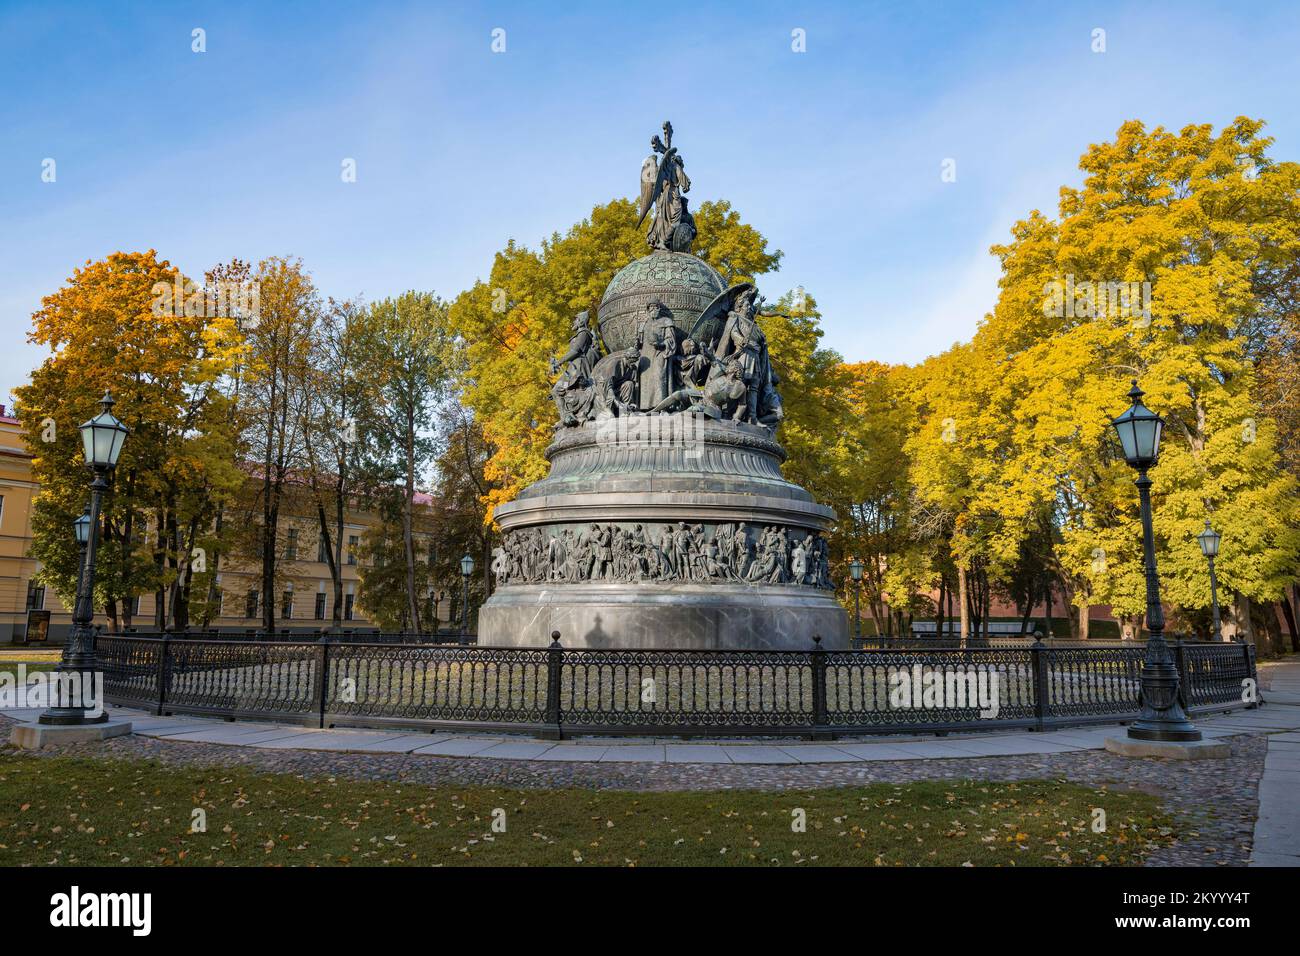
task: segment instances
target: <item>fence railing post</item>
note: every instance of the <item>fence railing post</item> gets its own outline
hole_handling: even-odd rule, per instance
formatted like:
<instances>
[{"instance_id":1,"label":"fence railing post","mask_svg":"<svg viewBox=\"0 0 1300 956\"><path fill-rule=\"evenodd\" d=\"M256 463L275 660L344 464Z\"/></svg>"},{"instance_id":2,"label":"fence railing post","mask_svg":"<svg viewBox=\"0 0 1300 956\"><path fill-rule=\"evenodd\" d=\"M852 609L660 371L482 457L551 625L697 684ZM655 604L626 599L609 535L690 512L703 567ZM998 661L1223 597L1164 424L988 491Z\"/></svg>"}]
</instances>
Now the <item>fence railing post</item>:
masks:
<instances>
[{"instance_id":1,"label":"fence railing post","mask_svg":"<svg viewBox=\"0 0 1300 956\"><path fill-rule=\"evenodd\" d=\"M1049 695L1049 681L1047 647L1041 639L1037 639L1030 646L1031 664L1034 685L1034 711L1037 731L1044 731L1051 713Z\"/></svg>"},{"instance_id":2,"label":"fence railing post","mask_svg":"<svg viewBox=\"0 0 1300 956\"><path fill-rule=\"evenodd\" d=\"M161 640L161 647L159 657L158 688L156 715L163 716L167 697L167 687L170 677L170 638L165 633Z\"/></svg>"},{"instance_id":3,"label":"fence railing post","mask_svg":"<svg viewBox=\"0 0 1300 956\"><path fill-rule=\"evenodd\" d=\"M325 726L325 719L329 686L328 677L329 660L328 656L329 642L321 641L316 644L316 677L315 696L318 707L318 725L322 730Z\"/></svg>"},{"instance_id":4,"label":"fence railing post","mask_svg":"<svg viewBox=\"0 0 1300 956\"><path fill-rule=\"evenodd\" d=\"M563 650L560 640L560 633L557 629L551 633L552 642L548 649L547 664L547 692L545 721L548 726L543 732L543 737L549 739L562 739L561 681L563 664Z\"/></svg>"},{"instance_id":5,"label":"fence railing post","mask_svg":"<svg viewBox=\"0 0 1300 956\"><path fill-rule=\"evenodd\" d=\"M1192 698L1188 667L1183 640L1180 636L1175 635L1171 643L1171 648L1179 680L1178 691L1179 701L1185 711L1189 711Z\"/></svg>"},{"instance_id":6,"label":"fence railing post","mask_svg":"<svg viewBox=\"0 0 1300 956\"><path fill-rule=\"evenodd\" d=\"M822 646L820 635L813 635L814 645L811 658L812 674L813 729L810 737L815 740L830 740L833 736L829 730L826 679L826 649Z\"/></svg>"}]
</instances>

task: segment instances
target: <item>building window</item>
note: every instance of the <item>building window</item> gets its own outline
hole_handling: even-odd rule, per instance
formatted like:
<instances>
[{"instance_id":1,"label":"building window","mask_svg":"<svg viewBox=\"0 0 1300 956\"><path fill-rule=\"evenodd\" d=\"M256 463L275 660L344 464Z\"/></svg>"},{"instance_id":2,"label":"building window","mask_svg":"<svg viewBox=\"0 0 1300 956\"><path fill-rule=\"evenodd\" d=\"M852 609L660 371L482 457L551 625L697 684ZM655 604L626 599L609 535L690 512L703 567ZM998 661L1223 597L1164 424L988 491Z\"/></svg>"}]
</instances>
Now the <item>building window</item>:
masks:
<instances>
[{"instance_id":1,"label":"building window","mask_svg":"<svg viewBox=\"0 0 1300 956\"><path fill-rule=\"evenodd\" d=\"M26 606L28 610L40 610L44 609L45 603L45 594L46 590L45 586L34 580L29 580L27 588L27 604Z\"/></svg>"},{"instance_id":2,"label":"building window","mask_svg":"<svg viewBox=\"0 0 1300 956\"><path fill-rule=\"evenodd\" d=\"M317 592L315 596L315 605L314 616L316 620L324 620L326 608L326 594L323 592Z\"/></svg>"},{"instance_id":3,"label":"building window","mask_svg":"<svg viewBox=\"0 0 1300 956\"><path fill-rule=\"evenodd\" d=\"M289 561L296 561L298 549L298 528L290 527L287 532L287 536L285 554L285 559Z\"/></svg>"},{"instance_id":4,"label":"building window","mask_svg":"<svg viewBox=\"0 0 1300 956\"><path fill-rule=\"evenodd\" d=\"M318 538L318 547L317 562L322 563L328 563L327 544L327 539L323 533Z\"/></svg>"},{"instance_id":5,"label":"building window","mask_svg":"<svg viewBox=\"0 0 1300 956\"><path fill-rule=\"evenodd\" d=\"M345 595L344 619L349 621L353 620L354 600L354 595L350 594Z\"/></svg>"},{"instance_id":6,"label":"building window","mask_svg":"<svg viewBox=\"0 0 1300 956\"><path fill-rule=\"evenodd\" d=\"M3 521L4 505L4 496L0 495L0 525Z\"/></svg>"},{"instance_id":7,"label":"building window","mask_svg":"<svg viewBox=\"0 0 1300 956\"><path fill-rule=\"evenodd\" d=\"M282 592L281 617L287 620L293 618L293 591L290 589Z\"/></svg>"},{"instance_id":8,"label":"building window","mask_svg":"<svg viewBox=\"0 0 1300 956\"><path fill-rule=\"evenodd\" d=\"M128 605L130 609L130 614L134 617L139 616L140 612L141 595L135 595L128 600Z\"/></svg>"},{"instance_id":9,"label":"building window","mask_svg":"<svg viewBox=\"0 0 1300 956\"><path fill-rule=\"evenodd\" d=\"M251 590L247 592L246 603L246 609L245 618L254 619L259 616L259 599L260 595L257 590Z\"/></svg>"},{"instance_id":10,"label":"building window","mask_svg":"<svg viewBox=\"0 0 1300 956\"><path fill-rule=\"evenodd\" d=\"M215 617L221 617L224 613L224 590L218 585L215 589Z\"/></svg>"},{"instance_id":11,"label":"building window","mask_svg":"<svg viewBox=\"0 0 1300 956\"><path fill-rule=\"evenodd\" d=\"M355 565L357 562L357 551L359 547L359 536L351 534L348 538L348 548L347 565Z\"/></svg>"}]
</instances>

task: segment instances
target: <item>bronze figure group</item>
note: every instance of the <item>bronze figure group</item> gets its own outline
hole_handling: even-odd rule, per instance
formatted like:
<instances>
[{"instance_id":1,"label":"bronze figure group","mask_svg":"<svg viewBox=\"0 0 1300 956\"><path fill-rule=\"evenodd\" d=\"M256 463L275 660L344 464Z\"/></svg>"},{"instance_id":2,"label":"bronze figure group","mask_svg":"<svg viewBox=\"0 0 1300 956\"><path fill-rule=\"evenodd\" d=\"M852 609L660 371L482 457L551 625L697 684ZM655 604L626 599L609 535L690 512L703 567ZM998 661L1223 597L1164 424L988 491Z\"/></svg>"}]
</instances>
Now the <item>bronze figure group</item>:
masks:
<instances>
[{"instance_id":1,"label":"bronze figure group","mask_svg":"<svg viewBox=\"0 0 1300 956\"><path fill-rule=\"evenodd\" d=\"M707 530L703 524L680 521L657 525L597 523L556 528L522 529L508 533L494 553L492 568L500 584L520 583L643 582L731 583L800 585L826 589L833 587L829 574L829 553L826 539L819 534L769 524L752 536L747 524L724 523Z\"/></svg>"},{"instance_id":2,"label":"bronze figure group","mask_svg":"<svg viewBox=\"0 0 1300 956\"><path fill-rule=\"evenodd\" d=\"M776 385L780 383L770 361L766 339L757 319L758 301L753 284L743 283L720 295L700 317L691 336L681 336L669 310L659 299L649 302L638 330L636 345L624 351L603 356L585 311L575 318L568 348L560 358L552 361L552 371L559 373L551 391L562 425L573 427L601 417L667 413L694 409L713 418L775 427L784 415Z\"/></svg>"}]
</instances>

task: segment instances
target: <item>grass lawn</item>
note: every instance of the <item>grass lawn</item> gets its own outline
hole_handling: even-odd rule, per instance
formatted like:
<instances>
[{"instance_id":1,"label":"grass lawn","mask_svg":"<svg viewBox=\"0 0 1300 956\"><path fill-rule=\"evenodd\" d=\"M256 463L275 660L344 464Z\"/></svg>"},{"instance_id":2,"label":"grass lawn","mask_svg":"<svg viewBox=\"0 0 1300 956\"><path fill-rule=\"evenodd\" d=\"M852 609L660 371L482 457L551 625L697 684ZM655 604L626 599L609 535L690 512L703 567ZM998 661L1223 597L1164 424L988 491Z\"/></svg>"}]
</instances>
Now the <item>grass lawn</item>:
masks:
<instances>
[{"instance_id":1,"label":"grass lawn","mask_svg":"<svg viewBox=\"0 0 1300 956\"><path fill-rule=\"evenodd\" d=\"M1149 794L1094 789L1058 781L1009 783L939 782L788 792L743 791L654 793L613 791L450 788L259 773L239 768L171 768L154 762L27 756L0 749L0 865L618 865L877 865L1135 865L1153 847L1173 840L1173 826ZM1105 810L1106 831L1093 833L1094 807ZM196 809L206 813L206 832L190 832ZM805 816L805 832L795 832L798 810Z\"/></svg>"},{"instance_id":2,"label":"grass lawn","mask_svg":"<svg viewBox=\"0 0 1300 956\"><path fill-rule=\"evenodd\" d=\"M35 649L7 649L0 649L0 671L6 671L13 674L17 674L17 665L22 663L28 673L55 669L61 658L61 651L57 650Z\"/></svg>"}]
</instances>

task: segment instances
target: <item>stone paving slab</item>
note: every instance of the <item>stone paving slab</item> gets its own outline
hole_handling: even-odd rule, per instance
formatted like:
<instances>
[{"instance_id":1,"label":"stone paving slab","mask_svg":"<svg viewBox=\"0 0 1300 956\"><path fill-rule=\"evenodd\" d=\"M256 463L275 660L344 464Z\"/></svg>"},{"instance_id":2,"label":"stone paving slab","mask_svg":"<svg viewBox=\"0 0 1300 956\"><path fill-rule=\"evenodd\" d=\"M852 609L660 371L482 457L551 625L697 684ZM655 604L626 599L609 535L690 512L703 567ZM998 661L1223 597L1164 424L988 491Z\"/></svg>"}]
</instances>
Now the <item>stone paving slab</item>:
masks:
<instances>
[{"instance_id":1,"label":"stone paving slab","mask_svg":"<svg viewBox=\"0 0 1300 956\"><path fill-rule=\"evenodd\" d=\"M608 748L602 756L598 759L600 763L621 762L650 763L666 763L665 749L663 745L643 744Z\"/></svg>"},{"instance_id":2,"label":"stone paving slab","mask_svg":"<svg viewBox=\"0 0 1300 956\"><path fill-rule=\"evenodd\" d=\"M476 756L523 760L535 759L544 754L556 745L550 743L524 742L507 741L495 745L484 750L477 752Z\"/></svg>"},{"instance_id":3,"label":"stone paving slab","mask_svg":"<svg viewBox=\"0 0 1300 956\"><path fill-rule=\"evenodd\" d=\"M504 741L498 738L485 738L451 737L445 740L421 747L411 752L413 753L446 756L470 756L474 755Z\"/></svg>"},{"instance_id":4,"label":"stone paving slab","mask_svg":"<svg viewBox=\"0 0 1300 956\"><path fill-rule=\"evenodd\" d=\"M571 744L561 743L553 746L535 758L540 760L559 761L600 761L607 752L618 752L621 748L591 744Z\"/></svg>"},{"instance_id":5,"label":"stone paving slab","mask_svg":"<svg viewBox=\"0 0 1300 956\"><path fill-rule=\"evenodd\" d=\"M667 763L728 763L732 762L723 746L710 744L666 744L664 749Z\"/></svg>"},{"instance_id":6,"label":"stone paving slab","mask_svg":"<svg viewBox=\"0 0 1300 956\"><path fill-rule=\"evenodd\" d=\"M1250 866L1300 866L1300 733L1288 732L1269 737L1263 767L1263 773L1258 786L1258 815L1255 823ZM1300 672L1300 664L1286 664L1286 674Z\"/></svg>"},{"instance_id":7,"label":"stone paving slab","mask_svg":"<svg viewBox=\"0 0 1300 956\"><path fill-rule=\"evenodd\" d=\"M957 744L937 741L898 745L898 749L915 754L920 757L935 758L987 756L971 746L974 741Z\"/></svg>"},{"instance_id":8,"label":"stone paving slab","mask_svg":"<svg viewBox=\"0 0 1300 956\"><path fill-rule=\"evenodd\" d=\"M854 756L841 747L812 744L796 746L788 745L779 748L790 756L800 763L823 763L858 762L861 758Z\"/></svg>"},{"instance_id":9,"label":"stone paving slab","mask_svg":"<svg viewBox=\"0 0 1300 956\"><path fill-rule=\"evenodd\" d=\"M181 725L173 724L147 730L148 735L169 738L184 739L201 735L206 742L220 742L228 739L234 741L256 734L264 734L271 731L281 731L297 735L302 734L304 729L262 724L242 725L238 724L220 725L196 729L193 723Z\"/></svg>"},{"instance_id":10,"label":"stone paving slab","mask_svg":"<svg viewBox=\"0 0 1300 956\"><path fill-rule=\"evenodd\" d=\"M776 746L749 745L747 746L727 746L722 749L733 763L741 764L745 763L774 764L799 763L798 759L785 750Z\"/></svg>"},{"instance_id":11,"label":"stone paving slab","mask_svg":"<svg viewBox=\"0 0 1300 956\"><path fill-rule=\"evenodd\" d=\"M304 737L310 734L323 734L329 732L318 730L305 730L299 727L287 727L257 732L253 734L238 737L238 745L263 745L282 738L291 737ZM169 734L166 739L185 739L178 736ZM203 738L194 736L187 739L199 740ZM211 742L224 742L219 739Z\"/></svg>"},{"instance_id":12,"label":"stone paving slab","mask_svg":"<svg viewBox=\"0 0 1300 956\"><path fill-rule=\"evenodd\" d=\"M1091 730L1077 729L1069 730L1052 731L1034 735L1040 739L1050 742L1054 742L1081 747L1093 747L1100 746L1106 737L1111 736L1115 733L1115 729L1105 729Z\"/></svg>"},{"instance_id":13,"label":"stone paving slab","mask_svg":"<svg viewBox=\"0 0 1300 956\"><path fill-rule=\"evenodd\" d=\"M835 745L835 749L850 756L856 761L871 760L919 760L924 759L924 754L897 745L887 744L848 744L846 745Z\"/></svg>"},{"instance_id":14,"label":"stone paving slab","mask_svg":"<svg viewBox=\"0 0 1300 956\"><path fill-rule=\"evenodd\" d=\"M357 752L376 753L410 753L421 748L452 739L454 735L443 732L443 734L404 734L374 743L360 745L355 748Z\"/></svg>"},{"instance_id":15,"label":"stone paving slab","mask_svg":"<svg viewBox=\"0 0 1300 956\"><path fill-rule=\"evenodd\" d=\"M979 756L1019 755L1035 753L1058 753L1090 748L1096 744L1082 745L1061 741L1042 739L1010 738L998 738L985 740L973 740L963 743L963 748Z\"/></svg>"},{"instance_id":16,"label":"stone paving slab","mask_svg":"<svg viewBox=\"0 0 1300 956\"><path fill-rule=\"evenodd\" d=\"M161 720L154 724L145 724L132 717L131 722L134 733L150 736L166 736L171 732L184 732L207 728L211 722L203 722L199 723L192 720ZM211 724L211 728L214 729L221 725ZM258 728L264 729L262 725L257 725Z\"/></svg>"},{"instance_id":17,"label":"stone paving slab","mask_svg":"<svg viewBox=\"0 0 1300 956\"><path fill-rule=\"evenodd\" d=\"M1265 770L1283 770L1300 771L1300 754L1277 751L1270 745L1269 751L1266 757L1265 764Z\"/></svg>"},{"instance_id":18,"label":"stone paving slab","mask_svg":"<svg viewBox=\"0 0 1300 956\"><path fill-rule=\"evenodd\" d=\"M345 751L358 750L367 745L379 744L394 739L400 735L390 734L342 734L317 732L317 733L279 739L267 742L264 746L270 749L300 748L314 750Z\"/></svg>"}]
</instances>

